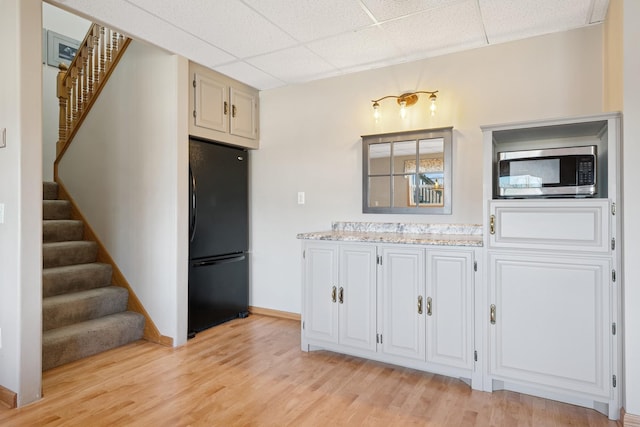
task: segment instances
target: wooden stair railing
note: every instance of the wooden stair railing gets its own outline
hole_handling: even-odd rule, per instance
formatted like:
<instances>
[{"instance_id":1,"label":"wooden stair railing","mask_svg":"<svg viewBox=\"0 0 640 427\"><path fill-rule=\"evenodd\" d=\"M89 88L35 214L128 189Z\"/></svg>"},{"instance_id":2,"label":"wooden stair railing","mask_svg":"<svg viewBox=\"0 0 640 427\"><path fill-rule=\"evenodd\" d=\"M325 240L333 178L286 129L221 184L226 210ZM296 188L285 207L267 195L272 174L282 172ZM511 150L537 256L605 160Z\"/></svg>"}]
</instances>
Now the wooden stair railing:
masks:
<instances>
[{"instance_id":1,"label":"wooden stair railing","mask_svg":"<svg viewBox=\"0 0 640 427\"><path fill-rule=\"evenodd\" d=\"M113 267L113 285L126 288L129 292L128 310L143 314L146 320L143 338L166 346L173 346L173 339L162 335L144 308L130 285L98 237L84 217L68 192L58 174L59 163L81 125L131 41L131 39L118 32L94 23L90 28L69 67L60 63L57 79L57 93L60 108L59 121L59 138L56 148L56 159L54 163L54 181L59 184L60 198L71 201L72 207L72 218L84 221L84 239L94 241L98 244L98 261L109 264Z\"/></svg>"},{"instance_id":2,"label":"wooden stair railing","mask_svg":"<svg viewBox=\"0 0 640 427\"><path fill-rule=\"evenodd\" d=\"M59 117L59 138L56 148L56 159L54 165L54 176L57 176L57 169L59 161L71 142L81 124L125 51L131 40L123 34L94 23L89 30L85 38L78 49L75 57L68 68L65 64L60 63L57 84L57 95L59 99L60 112Z\"/></svg>"}]
</instances>

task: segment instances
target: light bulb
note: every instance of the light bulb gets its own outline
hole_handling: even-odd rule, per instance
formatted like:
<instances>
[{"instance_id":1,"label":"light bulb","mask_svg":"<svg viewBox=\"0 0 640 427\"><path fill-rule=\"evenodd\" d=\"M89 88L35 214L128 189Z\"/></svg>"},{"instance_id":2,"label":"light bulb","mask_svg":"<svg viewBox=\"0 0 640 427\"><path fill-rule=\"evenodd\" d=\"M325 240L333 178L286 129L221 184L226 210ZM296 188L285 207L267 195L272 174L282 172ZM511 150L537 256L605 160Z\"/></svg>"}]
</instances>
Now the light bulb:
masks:
<instances>
[{"instance_id":1,"label":"light bulb","mask_svg":"<svg viewBox=\"0 0 640 427\"><path fill-rule=\"evenodd\" d=\"M406 116L406 101L402 100L404 101L400 101L400 115L403 120Z\"/></svg>"},{"instance_id":2,"label":"light bulb","mask_svg":"<svg viewBox=\"0 0 640 427\"><path fill-rule=\"evenodd\" d=\"M436 98L435 94L432 94L430 97L431 104L430 107L431 115L434 116L436 112Z\"/></svg>"},{"instance_id":3,"label":"light bulb","mask_svg":"<svg viewBox=\"0 0 640 427\"><path fill-rule=\"evenodd\" d=\"M374 118L376 122L378 121L380 117L379 104L376 102L375 101L373 105L374 113Z\"/></svg>"}]
</instances>

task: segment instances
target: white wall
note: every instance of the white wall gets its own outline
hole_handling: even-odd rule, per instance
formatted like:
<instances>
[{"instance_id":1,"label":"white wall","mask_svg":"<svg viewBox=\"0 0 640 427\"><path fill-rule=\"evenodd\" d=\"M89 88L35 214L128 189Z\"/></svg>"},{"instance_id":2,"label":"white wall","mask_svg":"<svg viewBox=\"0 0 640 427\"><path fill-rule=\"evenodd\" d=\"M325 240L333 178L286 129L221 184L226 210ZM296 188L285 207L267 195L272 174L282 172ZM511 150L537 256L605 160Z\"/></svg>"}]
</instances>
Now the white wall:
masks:
<instances>
[{"instance_id":1,"label":"white wall","mask_svg":"<svg viewBox=\"0 0 640 427\"><path fill-rule=\"evenodd\" d=\"M45 58L42 68L43 92L43 105L42 112L43 128L42 169L43 179L47 181L53 181L53 165L56 153L56 143L58 139L59 119L59 103L56 93L58 68L48 65ZM91 22L49 4L42 2L42 23L44 28L72 38L81 42L84 38L91 25ZM46 55L46 46L42 47Z\"/></svg>"},{"instance_id":2,"label":"white wall","mask_svg":"<svg viewBox=\"0 0 640 427\"><path fill-rule=\"evenodd\" d=\"M41 9L40 0L0 0L0 50L3 54L2 77L0 81L0 129L6 128L6 147L0 149L0 203L4 203L4 222L0 224L0 326L2 338L0 353L0 385L18 394L18 405L22 406L39 398L41 389L41 309L42 221L41 144L42 137L41 118Z\"/></svg>"},{"instance_id":3,"label":"white wall","mask_svg":"<svg viewBox=\"0 0 640 427\"><path fill-rule=\"evenodd\" d=\"M640 265L638 261L640 257L640 224L637 219L640 218L640 199L637 194L640 183L640 173L637 166L640 161L640 91L640 28L637 23L640 12L640 3L636 0L624 0L623 46L624 64L624 88L623 103L624 107L623 128L623 170L624 234L624 291L625 389L625 410L640 417L640 344Z\"/></svg>"},{"instance_id":4,"label":"white wall","mask_svg":"<svg viewBox=\"0 0 640 427\"><path fill-rule=\"evenodd\" d=\"M173 338L176 345L186 342L188 196L188 99L188 62L184 59L139 42L132 42L59 165L59 176L110 253L162 334Z\"/></svg>"},{"instance_id":5,"label":"white wall","mask_svg":"<svg viewBox=\"0 0 640 427\"><path fill-rule=\"evenodd\" d=\"M329 229L331 222L337 220L406 222L477 223L482 222L482 148L481 125L536 119L598 113L602 111L602 25L423 60L377 70L261 92L261 149L252 153L252 272L251 305L292 312L300 312L301 299L300 241L296 240L296 233ZM366 215L361 213L361 135L453 125L454 129L453 202L452 215ZM406 121L402 123L393 100L381 101L383 117L377 126L373 120L370 100L392 94L398 95L408 90L439 90L437 116L428 116L426 98L410 109ZM306 191L307 204L297 205L297 191Z\"/></svg>"}]
</instances>

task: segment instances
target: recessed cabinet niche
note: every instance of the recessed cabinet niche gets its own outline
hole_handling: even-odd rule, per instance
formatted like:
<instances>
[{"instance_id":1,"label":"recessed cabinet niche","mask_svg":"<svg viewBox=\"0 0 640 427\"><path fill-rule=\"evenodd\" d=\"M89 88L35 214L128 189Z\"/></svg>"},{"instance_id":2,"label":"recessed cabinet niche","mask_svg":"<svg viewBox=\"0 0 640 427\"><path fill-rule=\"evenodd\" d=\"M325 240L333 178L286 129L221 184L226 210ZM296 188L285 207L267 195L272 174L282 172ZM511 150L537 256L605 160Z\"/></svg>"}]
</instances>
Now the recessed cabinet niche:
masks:
<instances>
[{"instance_id":1,"label":"recessed cabinet niche","mask_svg":"<svg viewBox=\"0 0 640 427\"><path fill-rule=\"evenodd\" d=\"M191 135L250 148L258 148L258 91L248 86L194 63L190 63L190 104L193 108L190 120L189 131Z\"/></svg>"},{"instance_id":2,"label":"recessed cabinet niche","mask_svg":"<svg viewBox=\"0 0 640 427\"><path fill-rule=\"evenodd\" d=\"M481 325L487 332L485 390L507 389L577 404L595 409L617 420L620 412L621 345L618 330L621 318L619 311L621 288L619 231L620 227L619 178L618 174L620 114L613 114L483 127L485 170L484 183L485 241L487 265L485 283L486 304ZM497 161L499 151L536 150L584 145L597 146L597 194L592 197L567 197L499 198L497 186Z\"/></svg>"}]
</instances>

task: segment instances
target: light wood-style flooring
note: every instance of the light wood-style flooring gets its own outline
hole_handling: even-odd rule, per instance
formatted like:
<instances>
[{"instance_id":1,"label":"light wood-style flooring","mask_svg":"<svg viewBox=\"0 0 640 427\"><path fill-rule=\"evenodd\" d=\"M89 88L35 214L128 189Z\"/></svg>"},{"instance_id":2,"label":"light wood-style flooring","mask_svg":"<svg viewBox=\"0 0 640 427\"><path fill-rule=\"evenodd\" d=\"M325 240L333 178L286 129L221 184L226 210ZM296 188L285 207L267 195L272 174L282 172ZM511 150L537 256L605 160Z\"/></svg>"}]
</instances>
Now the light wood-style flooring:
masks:
<instances>
[{"instance_id":1,"label":"light wood-style flooring","mask_svg":"<svg viewBox=\"0 0 640 427\"><path fill-rule=\"evenodd\" d=\"M43 380L44 398L39 402L12 410L0 405L0 426L325 426L529 426L534 427L557 426L614 427L618 425L592 410L511 392L486 393L472 390L464 383L456 379L322 351L305 353L300 350L300 328L296 321L253 315L248 318L235 320L201 333L182 347L173 349L142 341L45 372Z\"/></svg>"}]
</instances>

